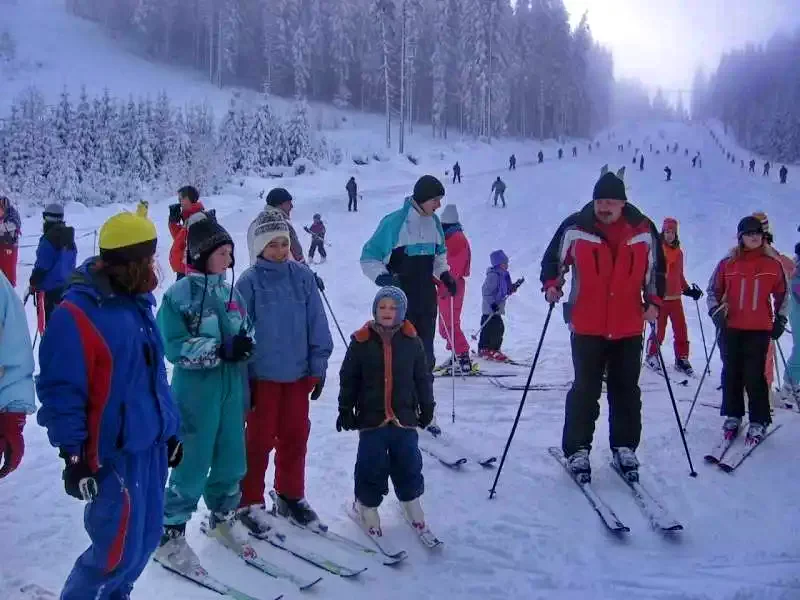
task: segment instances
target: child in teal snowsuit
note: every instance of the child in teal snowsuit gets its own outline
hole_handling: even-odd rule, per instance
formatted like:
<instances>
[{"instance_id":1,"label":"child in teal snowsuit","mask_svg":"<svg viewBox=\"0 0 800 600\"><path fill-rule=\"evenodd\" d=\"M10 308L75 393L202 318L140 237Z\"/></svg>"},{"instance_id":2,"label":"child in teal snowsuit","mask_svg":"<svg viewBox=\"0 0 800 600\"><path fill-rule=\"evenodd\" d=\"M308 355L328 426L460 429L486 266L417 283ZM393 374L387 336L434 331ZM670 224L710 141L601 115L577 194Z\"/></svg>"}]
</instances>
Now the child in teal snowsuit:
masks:
<instances>
[{"instance_id":1,"label":"child in teal snowsuit","mask_svg":"<svg viewBox=\"0 0 800 600\"><path fill-rule=\"evenodd\" d=\"M174 366L171 389L182 416L183 461L172 472L166 492L164 518L165 532L155 559L180 567L187 565L171 564L188 557L195 558L185 541L185 525L195 511L201 494L211 513L211 526L217 528L217 537L228 538L235 533L235 512L240 500L240 481L246 471L244 428L246 408L246 362L253 349L253 329L240 296L225 280L225 272L233 263L233 243L227 232L209 216L191 225L188 232L188 275L170 287L164 296L157 320L165 345L165 356Z\"/></svg>"}]
</instances>

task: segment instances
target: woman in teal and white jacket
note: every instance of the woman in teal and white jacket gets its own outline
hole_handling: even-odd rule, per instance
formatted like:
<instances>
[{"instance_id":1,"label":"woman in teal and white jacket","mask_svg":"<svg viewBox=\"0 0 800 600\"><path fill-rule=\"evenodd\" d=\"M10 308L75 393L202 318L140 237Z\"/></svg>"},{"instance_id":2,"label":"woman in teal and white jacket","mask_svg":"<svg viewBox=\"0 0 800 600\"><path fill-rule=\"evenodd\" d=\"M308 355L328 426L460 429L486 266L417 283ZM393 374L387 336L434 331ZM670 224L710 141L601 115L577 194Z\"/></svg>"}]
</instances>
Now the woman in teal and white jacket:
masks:
<instances>
[{"instance_id":1,"label":"woman in teal and white jacket","mask_svg":"<svg viewBox=\"0 0 800 600\"><path fill-rule=\"evenodd\" d=\"M200 564L185 541L185 525L195 511L201 494L211 512L210 523L212 533L226 545L240 549L247 544L247 533L235 517L240 498L240 481L246 470L244 427L248 397L246 387L246 363L253 350L253 329L240 296L225 280L225 271L233 265L233 242L228 233L211 217L205 217L191 225L188 231L188 275L168 288L156 318L165 344L165 356L174 366L171 389L181 413L180 435L183 446L183 460L172 472L166 493L164 522L165 532L155 560L180 569Z\"/></svg>"}]
</instances>

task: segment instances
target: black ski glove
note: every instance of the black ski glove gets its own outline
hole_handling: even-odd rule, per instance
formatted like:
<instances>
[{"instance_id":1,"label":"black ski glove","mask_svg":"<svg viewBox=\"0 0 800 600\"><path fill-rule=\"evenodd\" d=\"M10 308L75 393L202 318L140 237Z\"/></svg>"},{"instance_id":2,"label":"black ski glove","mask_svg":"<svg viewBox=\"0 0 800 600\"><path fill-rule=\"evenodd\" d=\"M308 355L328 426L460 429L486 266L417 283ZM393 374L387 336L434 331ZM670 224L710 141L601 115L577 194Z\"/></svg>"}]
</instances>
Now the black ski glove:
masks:
<instances>
[{"instance_id":1,"label":"black ski glove","mask_svg":"<svg viewBox=\"0 0 800 600\"><path fill-rule=\"evenodd\" d=\"M86 462L79 456L70 456L63 451L59 454L65 460L65 466L62 477L64 481L65 490L68 495L79 500L90 502L96 498L99 492L98 484L91 470Z\"/></svg>"},{"instance_id":2,"label":"black ski glove","mask_svg":"<svg viewBox=\"0 0 800 600\"><path fill-rule=\"evenodd\" d=\"M692 286L686 289L682 293L683 295L691 298L696 301L697 301L703 296L703 292L699 286L695 283L693 283Z\"/></svg>"},{"instance_id":3,"label":"black ski glove","mask_svg":"<svg viewBox=\"0 0 800 600\"><path fill-rule=\"evenodd\" d=\"M457 284L455 280L449 272L450 271L446 271L441 274L439 278L448 291L451 296L457 296Z\"/></svg>"},{"instance_id":4,"label":"black ski glove","mask_svg":"<svg viewBox=\"0 0 800 600\"><path fill-rule=\"evenodd\" d=\"M320 397L324 387L326 379L326 376L323 374L315 384L312 390L310 397L312 401L316 400Z\"/></svg>"},{"instance_id":5,"label":"black ski glove","mask_svg":"<svg viewBox=\"0 0 800 600\"><path fill-rule=\"evenodd\" d=\"M244 334L240 333L223 341L219 348L219 356L223 361L230 362L238 362L248 358L253 348L253 342L251 338Z\"/></svg>"},{"instance_id":6,"label":"black ski glove","mask_svg":"<svg viewBox=\"0 0 800 600\"><path fill-rule=\"evenodd\" d=\"M172 436L167 442L168 460L168 466L171 468L176 468L181 463L183 456L183 444L176 436Z\"/></svg>"},{"instance_id":7,"label":"black ski glove","mask_svg":"<svg viewBox=\"0 0 800 600\"><path fill-rule=\"evenodd\" d=\"M430 425L433 420L433 410L429 409L421 408L420 413L418 417L418 424L420 428L425 429Z\"/></svg>"},{"instance_id":8,"label":"black ski glove","mask_svg":"<svg viewBox=\"0 0 800 600\"><path fill-rule=\"evenodd\" d=\"M321 293L325 291L325 286L323 281L321 277L315 272L314 273L315 281L317 286Z\"/></svg>"},{"instance_id":9,"label":"black ski glove","mask_svg":"<svg viewBox=\"0 0 800 600\"><path fill-rule=\"evenodd\" d=\"M376 285L383 287L391 286L396 287L400 287L400 283L398 278L394 275L389 273L385 273L378 276L375 280Z\"/></svg>"},{"instance_id":10,"label":"black ski glove","mask_svg":"<svg viewBox=\"0 0 800 600\"><path fill-rule=\"evenodd\" d=\"M182 218L182 214L181 205L178 203L169 205L169 223L180 223Z\"/></svg>"},{"instance_id":11,"label":"black ski glove","mask_svg":"<svg viewBox=\"0 0 800 600\"><path fill-rule=\"evenodd\" d=\"M499 307L497 303L492 303L490 306L492 313L497 313L499 309Z\"/></svg>"},{"instance_id":12,"label":"black ski glove","mask_svg":"<svg viewBox=\"0 0 800 600\"><path fill-rule=\"evenodd\" d=\"M521 286L525 281L525 280L524 276L513 283L511 287L511 293L515 293Z\"/></svg>"},{"instance_id":13,"label":"black ski glove","mask_svg":"<svg viewBox=\"0 0 800 600\"><path fill-rule=\"evenodd\" d=\"M786 317L782 315L777 315L774 321L771 333L770 335L773 340L778 340L782 335L785 332L787 321Z\"/></svg>"},{"instance_id":14,"label":"black ski glove","mask_svg":"<svg viewBox=\"0 0 800 600\"><path fill-rule=\"evenodd\" d=\"M340 408L336 423L336 428L337 432L345 431L349 431L357 429L355 414L352 409L348 409Z\"/></svg>"}]
</instances>

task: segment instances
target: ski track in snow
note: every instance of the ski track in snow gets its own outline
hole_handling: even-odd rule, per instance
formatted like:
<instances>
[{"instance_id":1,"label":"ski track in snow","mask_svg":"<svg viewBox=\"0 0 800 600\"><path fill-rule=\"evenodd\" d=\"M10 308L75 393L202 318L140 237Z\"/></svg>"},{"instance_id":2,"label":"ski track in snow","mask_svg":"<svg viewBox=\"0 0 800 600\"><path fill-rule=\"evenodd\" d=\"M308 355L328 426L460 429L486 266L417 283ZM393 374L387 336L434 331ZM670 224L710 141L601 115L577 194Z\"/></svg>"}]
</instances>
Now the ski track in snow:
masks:
<instances>
[{"instance_id":1,"label":"ski track in snow","mask_svg":"<svg viewBox=\"0 0 800 600\"><path fill-rule=\"evenodd\" d=\"M496 471L470 464L454 472L425 455L426 492L423 501L431 528L446 544L433 554L422 547L387 499L381 512L386 533L411 556L393 570L374 563L356 580L343 581L261 543L257 544L267 559L325 579L307 595L341 600L418 598L635 599L674 600L800 598L800 519L795 515L800 491L796 453L800 417L788 411L776 412L785 427L731 476L703 463L702 456L716 438L721 419L713 408L697 406L687 437L698 478L691 479L666 389L642 393L644 428L640 454L643 479L687 529L670 537L652 531L624 485L608 466L607 409L602 399L592 458L595 488L632 530L624 538L610 535L565 473L547 454L546 447L560 443L565 391L531 391L494 500L486 499ZM541 146L551 158L556 145L498 141L491 147L471 142L443 144L417 132L410 140L422 160L418 168L402 159L358 169L345 166L285 182L297 200L292 219L306 247L311 239L300 229L321 211L329 232L329 261L315 268L327 283L327 295L347 336L368 318L375 287L362 275L358 263L361 246L385 213L398 207L418 175L428 171L442 176L457 158L463 166L464 184L447 186L447 201L456 202L473 251L472 276L468 282L463 322L467 336L478 329L481 285L490 251L502 247L511 258L512 277L526 276L527 284L508 302L504 351L519 360L532 357L546 312L537 281L541 254L560 221L588 199L601 165L627 166L628 197L659 225L664 216L677 216L686 257L686 278L704 287L715 264L734 242L737 219L759 208L768 211L778 248L789 254L797 235L797 174L792 172L787 186L746 174L724 161L705 128L672 123L615 128L618 140L641 146L646 135L680 143L679 155L646 155L646 171L641 173L630 164L631 150L619 154L601 133L601 149L587 156L585 142L578 142L579 158L529 163ZM17 600L19 586L33 581L58 592L73 563L88 543L82 524L82 505L63 494L60 461L32 416L25 431L27 450L20 470L1 483L0 597ZM307 462L307 497L333 529L366 542L340 508L351 495L357 435L335 432L338 371L344 349L331 319L335 348L323 397L312 405L312 431ZM437 420L456 439L475 451L500 456L522 393L502 390L481 379L456 380L456 423L451 425L452 379L436 379ZM238 274L246 267L245 229L262 205L255 194L275 182L248 178L217 196L204 198L237 242ZM197 517L189 527L190 540L212 573L251 593L272 589L294 599L305 595L251 570L201 535ZM572 380L568 333L558 310L553 316L533 383ZM138 582L132 598L210 599L217 597L151 564ZM156 295L175 279L168 266L167 197L151 198L150 214L159 230L158 260L167 279ZM123 206L86 209L68 205L67 220L81 232L90 231ZM704 364L697 313L690 300L684 300L695 369L700 373ZM347 213L343 186L349 174L357 174L363 196L358 214ZM39 216L25 220L21 263L33 263ZM508 183L507 209L490 207L489 188L497 173ZM338 132L351 149L373 143L374 131ZM714 402L720 366L717 356L699 399ZM682 154L684 147L702 150L704 169L692 169ZM92 253L93 236L77 241L81 261ZM692 399L698 379L687 387L673 386L678 399ZM511 151L519 157L517 172L504 171ZM670 333L664 346L665 361L673 363ZM673 167L673 182L663 182L663 164ZM713 328L701 302L707 340ZM344 555L333 546L317 546L333 557ZM19 281L27 281L31 266L20 266ZM437 358L446 356L443 340L437 339ZM657 376L644 372L643 381L659 383ZM35 326L33 310L28 306L29 325ZM297 534L299 544L309 543L309 537ZM689 403L678 403L683 418ZM528 369L518 368L523 382Z\"/></svg>"}]
</instances>

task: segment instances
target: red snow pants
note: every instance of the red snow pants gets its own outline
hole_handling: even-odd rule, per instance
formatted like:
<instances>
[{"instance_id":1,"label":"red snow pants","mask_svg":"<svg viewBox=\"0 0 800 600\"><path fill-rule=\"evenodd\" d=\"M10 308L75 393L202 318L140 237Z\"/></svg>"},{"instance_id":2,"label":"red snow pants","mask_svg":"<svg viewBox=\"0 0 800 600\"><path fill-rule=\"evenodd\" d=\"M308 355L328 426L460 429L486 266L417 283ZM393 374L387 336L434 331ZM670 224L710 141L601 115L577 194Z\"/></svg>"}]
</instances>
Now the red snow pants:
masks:
<instances>
[{"instance_id":1,"label":"red snow pants","mask_svg":"<svg viewBox=\"0 0 800 600\"><path fill-rule=\"evenodd\" d=\"M16 245L4 244L0 244L0 271L2 271L13 287L16 287L17 271L18 248Z\"/></svg>"},{"instance_id":2,"label":"red snow pants","mask_svg":"<svg viewBox=\"0 0 800 600\"><path fill-rule=\"evenodd\" d=\"M686 322L681 298L664 301L659 313L657 324L657 345L651 334L649 341L648 350L648 357L657 353L657 347L662 344L665 339L667 320L671 319L674 341L674 353L676 359L688 359L689 355L689 343Z\"/></svg>"},{"instance_id":3,"label":"red snow pants","mask_svg":"<svg viewBox=\"0 0 800 600\"><path fill-rule=\"evenodd\" d=\"M439 319L439 330L440 334L447 342L447 350L452 351L451 340L451 336L454 336L455 351L456 355L461 355L469 352L469 344L462 330L461 323L461 316L465 292L465 278L456 278L457 288L457 292L456 296L452 297L445 290L443 294L441 285L438 297ZM452 319L451 316L451 297L452 299ZM454 330L455 331L451 332L451 323Z\"/></svg>"},{"instance_id":4,"label":"red snow pants","mask_svg":"<svg viewBox=\"0 0 800 600\"><path fill-rule=\"evenodd\" d=\"M309 396L315 384L314 378L306 377L294 382L286 383L263 380L250 380L250 388L252 408L247 417L245 434L247 461L247 472L241 483L241 507L265 503L265 479L270 451L275 450L275 471L274 490L290 499L304 498L305 464L308 437L310 432L309 409Z\"/></svg>"}]
</instances>

